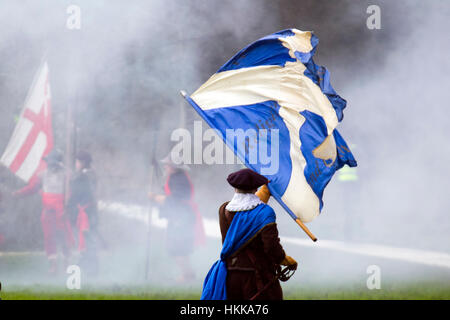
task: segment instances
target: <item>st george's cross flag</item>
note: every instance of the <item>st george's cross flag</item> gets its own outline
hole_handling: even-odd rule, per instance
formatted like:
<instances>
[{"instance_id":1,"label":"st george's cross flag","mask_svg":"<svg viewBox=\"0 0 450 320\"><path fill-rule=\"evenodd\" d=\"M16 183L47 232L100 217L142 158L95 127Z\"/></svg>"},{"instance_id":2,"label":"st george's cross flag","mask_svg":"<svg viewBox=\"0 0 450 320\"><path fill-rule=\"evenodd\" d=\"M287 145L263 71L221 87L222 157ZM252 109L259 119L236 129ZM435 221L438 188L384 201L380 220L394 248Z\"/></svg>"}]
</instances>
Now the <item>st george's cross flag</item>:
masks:
<instances>
[{"instance_id":1,"label":"st george's cross flag","mask_svg":"<svg viewBox=\"0 0 450 320\"><path fill-rule=\"evenodd\" d=\"M347 144L336 129L337 125L343 118L343 110L346 106L346 101L335 92L330 83L330 76L327 69L314 63L313 58L319 39L310 32L306 32L295 29L288 29L267 36L251 44L239 52L226 63L197 90L190 96L184 95L186 99L206 122L213 128L236 155L247 167L267 177L271 181L268 185L272 195L296 221L298 217L303 222L312 221L320 212L323 206L322 197L325 188L335 172L346 164L351 167L358 165ZM252 158L249 151L260 147L264 141L266 150L277 151L276 164L270 163L264 157ZM244 143L236 142L236 135L227 134L230 129L253 133L248 134ZM267 171L269 165L277 170ZM254 134L266 130L265 134Z\"/></svg>"},{"instance_id":2,"label":"st george's cross flag","mask_svg":"<svg viewBox=\"0 0 450 320\"><path fill-rule=\"evenodd\" d=\"M0 162L11 170L14 174L27 183L40 170L46 165L42 160L45 156L49 154L53 147L53 140L51 110L51 97L49 81L49 72L48 65L45 61L41 66L36 75L25 102L24 106L10 140L0 160Z\"/></svg>"}]
</instances>

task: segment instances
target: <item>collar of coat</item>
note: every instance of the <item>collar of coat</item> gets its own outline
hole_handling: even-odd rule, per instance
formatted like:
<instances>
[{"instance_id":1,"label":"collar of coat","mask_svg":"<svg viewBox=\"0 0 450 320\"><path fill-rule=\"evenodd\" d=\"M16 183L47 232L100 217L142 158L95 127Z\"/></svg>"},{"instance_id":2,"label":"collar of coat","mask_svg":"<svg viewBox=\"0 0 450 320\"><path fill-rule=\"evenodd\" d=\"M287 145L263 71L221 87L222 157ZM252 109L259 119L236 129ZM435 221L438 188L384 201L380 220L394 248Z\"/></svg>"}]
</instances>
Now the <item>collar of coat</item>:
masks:
<instances>
[{"instance_id":1,"label":"collar of coat","mask_svg":"<svg viewBox=\"0 0 450 320\"><path fill-rule=\"evenodd\" d=\"M254 208L260 204L263 203L260 199L259 197L252 193L235 193L233 197L229 203L227 205L225 209L233 212L250 210Z\"/></svg>"}]
</instances>

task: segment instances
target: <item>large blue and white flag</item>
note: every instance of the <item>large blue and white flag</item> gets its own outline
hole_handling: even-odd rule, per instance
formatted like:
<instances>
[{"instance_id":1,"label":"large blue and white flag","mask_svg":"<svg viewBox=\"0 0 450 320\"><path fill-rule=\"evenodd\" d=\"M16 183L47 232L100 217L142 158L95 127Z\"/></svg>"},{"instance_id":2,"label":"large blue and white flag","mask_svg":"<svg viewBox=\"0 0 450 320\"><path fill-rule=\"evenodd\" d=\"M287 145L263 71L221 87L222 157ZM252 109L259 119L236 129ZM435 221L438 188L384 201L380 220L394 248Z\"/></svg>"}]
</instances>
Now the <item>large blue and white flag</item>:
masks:
<instances>
[{"instance_id":1,"label":"large blue and white flag","mask_svg":"<svg viewBox=\"0 0 450 320\"><path fill-rule=\"evenodd\" d=\"M352 167L356 166L356 162L348 146L335 128L343 118L343 113L346 103L332 88L327 69L314 63L313 58L319 39L310 32L288 29L267 36L249 45L238 53L196 91L186 99L209 125L216 130L226 143L246 166L270 179L269 188L272 194L294 219L300 218L301 222L309 222L319 214L323 204L322 199L323 191L335 172L346 164ZM239 141L239 135L235 132L244 133L244 140ZM259 150L256 154L253 150Z\"/></svg>"}]
</instances>

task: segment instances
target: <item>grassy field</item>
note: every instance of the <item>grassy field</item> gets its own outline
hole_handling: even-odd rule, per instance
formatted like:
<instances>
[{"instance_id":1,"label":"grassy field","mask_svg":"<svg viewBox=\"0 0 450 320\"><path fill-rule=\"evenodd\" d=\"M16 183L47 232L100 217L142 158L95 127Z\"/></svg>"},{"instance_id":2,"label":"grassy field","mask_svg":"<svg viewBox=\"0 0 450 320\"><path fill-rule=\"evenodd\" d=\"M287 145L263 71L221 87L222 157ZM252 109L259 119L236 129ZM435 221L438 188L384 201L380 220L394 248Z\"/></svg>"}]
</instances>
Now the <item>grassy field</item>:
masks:
<instances>
[{"instance_id":1,"label":"grassy field","mask_svg":"<svg viewBox=\"0 0 450 320\"><path fill-rule=\"evenodd\" d=\"M174 265L161 258L163 254L153 249L152 270L147 281L143 281L143 259L136 261L137 254L126 248L122 250L116 249L112 254L102 253L102 269L101 276L95 279L83 278L81 290L70 290L66 288L67 274L63 271L56 277L48 276L47 271L48 266L45 256L41 254L10 256L0 256L0 280L3 285L0 297L5 300L117 300L121 299L156 300L196 300L200 299L202 282L210 265L195 265L197 272L197 279L191 285L177 285L174 281L177 275ZM359 300L390 299L450 299L450 273L447 269L431 268L393 261L371 259L367 261L357 257L347 256L350 260L345 264L335 258L332 253L326 252L326 257L309 255L305 249L302 254L305 261L292 279L282 284L285 300L355 299ZM366 286L367 275L366 271L367 265L374 263L379 265L382 271L381 289L369 290ZM321 263L327 258L329 265Z\"/></svg>"},{"instance_id":2,"label":"grassy field","mask_svg":"<svg viewBox=\"0 0 450 320\"><path fill-rule=\"evenodd\" d=\"M67 274L63 273L56 277L47 276L45 256L35 256L33 257L0 257L0 280L3 286L0 297L5 300L53 300L117 300L121 299L158 300L198 300L200 296L203 277L206 272L200 273L195 282L189 285L176 285L173 280L174 272L158 270L151 274L148 281L142 281L142 277L135 277L141 273L139 268L134 269L118 278L116 270L105 271L103 278L83 282L81 290L70 290L66 288ZM341 278L337 280L333 277L317 279L308 278L307 275L314 275L313 271L301 270L295 275L294 279L282 284L285 299L289 300L352 299L368 300L375 299L450 299L450 284L448 272L436 270L425 279L406 278L402 279L396 274L384 276L380 290L369 290L365 285L365 273L358 277L349 279Z\"/></svg>"},{"instance_id":3,"label":"grassy field","mask_svg":"<svg viewBox=\"0 0 450 320\"><path fill-rule=\"evenodd\" d=\"M5 290L1 294L1 298L5 300L11 299L28 300L118 300L122 299L133 300L198 300L200 297L200 288L160 288L140 286L128 286L94 287L77 290L60 289L53 286L39 285L30 287L28 286L14 286ZM384 299L394 300L397 299L423 300L434 299L450 299L450 285L445 283L417 283L400 286L390 286L376 290L369 290L365 288L354 286L309 287L297 287L291 286L284 289L284 296L286 300L306 300L339 299L361 300Z\"/></svg>"}]
</instances>

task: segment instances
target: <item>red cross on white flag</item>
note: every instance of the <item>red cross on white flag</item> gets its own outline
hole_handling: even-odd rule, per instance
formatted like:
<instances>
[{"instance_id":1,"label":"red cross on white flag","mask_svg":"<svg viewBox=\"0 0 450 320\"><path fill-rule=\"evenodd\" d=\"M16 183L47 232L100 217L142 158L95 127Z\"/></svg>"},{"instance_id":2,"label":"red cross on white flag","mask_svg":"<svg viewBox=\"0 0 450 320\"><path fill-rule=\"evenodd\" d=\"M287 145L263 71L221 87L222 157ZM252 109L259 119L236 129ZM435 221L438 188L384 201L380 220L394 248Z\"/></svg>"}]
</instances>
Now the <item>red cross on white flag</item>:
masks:
<instances>
[{"instance_id":1,"label":"red cross on white flag","mask_svg":"<svg viewBox=\"0 0 450 320\"><path fill-rule=\"evenodd\" d=\"M27 183L44 165L41 159L50 152L53 146L53 140L51 114L51 98L48 74L48 64L45 62L40 69L37 74L30 90L23 109L12 136L5 151L0 159L0 162L7 167L20 178Z\"/></svg>"}]
</instances>

